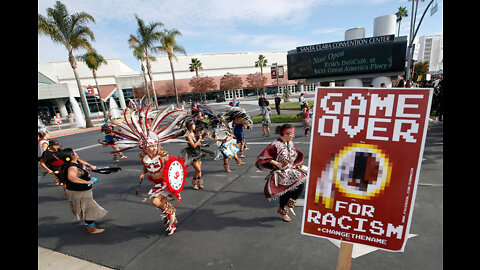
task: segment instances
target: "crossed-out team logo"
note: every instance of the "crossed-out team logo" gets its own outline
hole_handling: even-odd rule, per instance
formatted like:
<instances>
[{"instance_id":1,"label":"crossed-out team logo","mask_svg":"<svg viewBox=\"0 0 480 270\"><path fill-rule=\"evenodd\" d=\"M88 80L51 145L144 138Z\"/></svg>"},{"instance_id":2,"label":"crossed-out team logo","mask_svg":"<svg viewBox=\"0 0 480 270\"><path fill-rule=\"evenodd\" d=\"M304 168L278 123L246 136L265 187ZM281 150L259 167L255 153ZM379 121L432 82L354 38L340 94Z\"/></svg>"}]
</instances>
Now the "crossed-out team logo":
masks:
<instances>
[{"instance_id":1,"label":"crossed-out team logo","mask_svg":"<svg viewBox=\"0 0 480 270\"><path fill-rule=\"evenodd\" d=\"M331 160L322 172L321 177L317 179L314 204L322 203L327 208L332 208L334 203L335 187L346 197L369 200L374 197L378 197L389 186L392 169L392 165L389 161L389 156L375 145L367 144L352 143L345 147L337 153L333 154Z\"/></svg>"}]
</instances>

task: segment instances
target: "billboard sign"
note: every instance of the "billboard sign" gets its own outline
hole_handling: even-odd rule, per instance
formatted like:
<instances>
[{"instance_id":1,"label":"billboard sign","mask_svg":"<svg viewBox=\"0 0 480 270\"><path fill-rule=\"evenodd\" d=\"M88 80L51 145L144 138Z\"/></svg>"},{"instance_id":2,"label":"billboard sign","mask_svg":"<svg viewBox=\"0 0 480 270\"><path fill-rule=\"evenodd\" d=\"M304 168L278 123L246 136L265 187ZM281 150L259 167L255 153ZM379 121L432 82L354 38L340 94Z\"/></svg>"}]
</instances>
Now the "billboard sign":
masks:
<instances>
[{"instance_id":1,"label":"billboard sign","mask_svg":"<svg viewBox=\"0 0 480 270\"><path fill-rule=\"evenodd\" d=\"M390 251L403 251L405 246L409 230L425 141L433 89L419 88L377 88L319 87L316 92L315 105L312 127L308 181L306 185L304 214L302 224L302 234L339 240L350 243L367 245Z\"/></svg>"},{"instance_id":2,"label":"billboard sign","mask_svg":"<svg viewBox=\"0 0 480 270\"><path fill-rule=\"evenodd\" d=\"M359 74L397 72L403 72L405 68L405 60L407 43L406 39L393 40L393 37L383 42L357 42L363 40L367 41L374 38L363 39L310 46L299 47L296 52L288 52L287 57L288 80L341 76ZM349 44L355 41L354 45ZM338 44L334 46L331 44Z\"/></svg>"}]
</instances>

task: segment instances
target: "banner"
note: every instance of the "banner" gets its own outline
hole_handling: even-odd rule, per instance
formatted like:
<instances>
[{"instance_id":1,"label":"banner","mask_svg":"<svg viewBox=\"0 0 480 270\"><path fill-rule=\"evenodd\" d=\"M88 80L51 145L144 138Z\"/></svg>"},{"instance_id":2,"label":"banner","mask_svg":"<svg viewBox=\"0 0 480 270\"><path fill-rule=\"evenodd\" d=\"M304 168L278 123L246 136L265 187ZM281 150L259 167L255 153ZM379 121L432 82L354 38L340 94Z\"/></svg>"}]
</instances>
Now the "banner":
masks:
<instances>
[{"instance_id":1,"label":"banner","mask_svg":"<svg viewBox=\"0 0 480 270\"><path fill-rule=\"evenodd\" d=\"M403 251L409 231L428 124L428 120L433 89L407 88L373 88L319 87L316 92L309 160L309 174L306 186L304 214L302 224L302 234L340 240L346 242L376 247L389 251Z\"/></svg>"}]
</instances>

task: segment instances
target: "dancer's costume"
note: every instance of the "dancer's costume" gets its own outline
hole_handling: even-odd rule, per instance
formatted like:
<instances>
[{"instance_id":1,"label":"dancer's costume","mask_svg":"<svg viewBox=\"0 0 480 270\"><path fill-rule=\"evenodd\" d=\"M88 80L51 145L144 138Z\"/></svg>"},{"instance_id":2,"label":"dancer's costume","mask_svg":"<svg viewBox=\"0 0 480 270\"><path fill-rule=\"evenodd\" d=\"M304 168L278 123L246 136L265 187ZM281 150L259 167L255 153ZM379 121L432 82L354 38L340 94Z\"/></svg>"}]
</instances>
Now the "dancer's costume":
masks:
<instances>
[{"instance_id":1,"label":"dancer's costume","mask_svg":"<svg viewBox=\"0 0 480 270\"><path fill-rule=\"evenodd\" d=\"M214 138L217 142L216 143L219 148L219 152L215 158L213 159L217 160L223 157L223 158L227 158L232 159L235 155L240 149L240 144L237 143L230 129L226 127L217 127L214 131Z\"/></svg>"},{"instance_id":2,"label":"dancer's costume","mask_svg":"<svg viewBox=\"0 0 480 270\"><path fill-rule=\"evenodd\" d=\"M110 145L115 148L115 147L119 141L123 140L123 138L114 134L114 127L110 124L110 120L106 120L103 122L105 122L101 127L100 131L104 133L104 140L102 141L98 140L99 143L105 146ZM113 151L113 159L116 163L119 159L119 157L123 159L123 158L127 158L126 157L123 153L117 153L117 151Z\"/></svg>"},{"instance_id":3,"label":"dancer's costume","mask_svg":"<svg viewBox=\"0 0 480 270\"><path fill-rule=\"evenodd\" d=\"M216 154L212 151L204 148L200 145L194 148L193 148L187 140L187 147L181 150L181 154L182 154L185 160L185 164L189 165L193 162L198 160L203 161L203 159L208 155L213 156ZM194 143L199 139L195 138L192 138Z\"/></svg>"},{"instance_id":4,"label":"dancer's costume","mask_svg":"<svg viewBox=\"0 0 480 270\"><path fill-rule=\"evenodd\" d=\"M303 190L304 183L307 175L307 167L301 164L304 160L304 154L294 146L293 142L291 141L286 144L279 138L266 147L257 158L255 165L262 171L269 170L270 172L266 179L266 184L264 188L264 194L268 200L276 199L280 197L280 203L281 207L277 211L283 215L285 215L288 211L285 207L293 208L295 206L296 200L299 194ZM288 164L280 169L268 162L274 160L280 163L285 160L288 160ZM294 192L296 189L300 189L300 192ZM291 192L296 193L292 197ZM284 194L286 198L282 198Z\"/></svg>"},{"instance_id":5,"label":"dancer's costume","mask_svg":"<svg viewBox=\"0 0 480 270\"><path fill-rule=\"evenodd\" d=\"M140 147L146 154L148 145L158 145L158 143L177 142L186 142L185 136L186 130L184 123L187 113L181 110L174 110L172 105L160 111L150 112L153 103L135 110L128 116L124 112L124 119L126 120L118 125L123 128L123 132L113 131L117 134L125 138L122 142L125 148L120 151L124 151L136 147ZM152 158L147 154L142 159L143 164L149 174L148 179L154 183L148 194L151 199L156 198L160 198L160 209L163 209L162 216L168 232L176 227L177 220L173 221L170 219L175 212L175 207L167 200L175 198L181 202L181 195L187 174L187 168L184 163L183 159L168 155L169 154L164 151L162 155L158 154ZM152 123L148 126L145 119L153 118ZM168 156L168 160L165 163L161 158ZM151 177L155 175L158 177Z\"/></svg>"},{"instance_id":6,"label":"dancer's costume","mask_svg":"<svg viewBox=\"0 0 480 270\"><path fill-rule=\"evenodd\" d=\"M247 127L247 130L251 128L253 124L253 121L250 116L243 108L237 107L231 107L230 110L225 113L224 117L226 121L226 123L228 123L232 122L233 124L234 130L233 128L233 133L239 144L244 140L244 129L243 124L234 124L235 119L241 118Z\"/></svg>"},{"instance_id":7,"label":"dancer's costume","mask_svg":"<svg viewBox=\"0 0 480 270\"><path fill-rule=\"evenodd\" d=\"M202 112L202 114L206 116L210 122L209 126L205 122L201 123L200 122L201 127L206 128L218 126L220 123L220 119L217 115L213 109L205 105L199 104L193 104L192 107L191 113L194 118L198 115L198 112ZM199 126L196 122L197 130ZM205 124L205 126L202 125Z\"/></svg>"},{"instance_id":8,"label":"dancer's costume","mask_svg":"<svg viewBox=\"0 0 480 270\"><path fill-rule=\"evenodd\" d=\"M311 111L309 108L305 111L307 112L302 112L302 122L304 130L304 134L307 135L309 134L307 133L311 130L312 120Z\"/></svg>"},{"instance_id":9,"label":"dancer's costume","mask_svg":"<svg viewBox=\"0 0 480 270\"><path fill-rule=\"evenodd\" d=\"M233 122L234 120L238 118L242 118L247 126L247 129L251 129L252 125L253 125L253 121L250 116L243 108L239 107L230 107L229 111L227 111L224 115L226 122L227 123Z\"/></svg>"}]
</instances>

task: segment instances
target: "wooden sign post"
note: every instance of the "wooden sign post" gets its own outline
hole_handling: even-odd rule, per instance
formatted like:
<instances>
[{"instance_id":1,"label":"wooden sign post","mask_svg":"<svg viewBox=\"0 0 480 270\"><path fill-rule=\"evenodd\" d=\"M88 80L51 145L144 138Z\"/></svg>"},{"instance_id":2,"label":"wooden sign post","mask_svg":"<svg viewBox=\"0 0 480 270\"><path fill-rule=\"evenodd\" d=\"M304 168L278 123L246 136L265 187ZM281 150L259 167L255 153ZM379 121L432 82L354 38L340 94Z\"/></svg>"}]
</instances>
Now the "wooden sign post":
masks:
<instances>
[{"instance_id":1,"label":"wooden sign post","mask_svg":"<svg viewBox=\"0 0 480 270\"><path fill-rule=\"evenodd\" d=\"M342 241L340 246L339 253L337 261L337 265L336 270L348 270L350 269L352 253L353 248L353 244L344 242Z\"/></svg>"}]
</instances>

